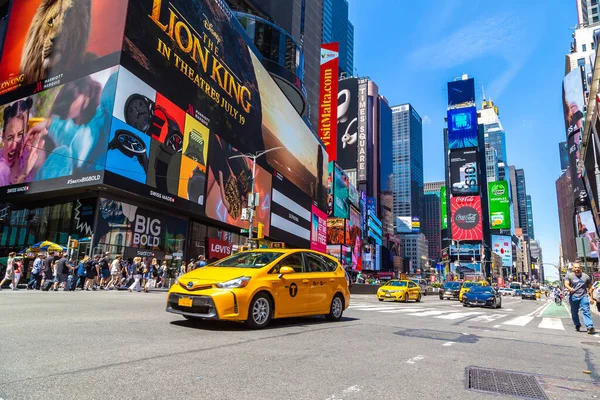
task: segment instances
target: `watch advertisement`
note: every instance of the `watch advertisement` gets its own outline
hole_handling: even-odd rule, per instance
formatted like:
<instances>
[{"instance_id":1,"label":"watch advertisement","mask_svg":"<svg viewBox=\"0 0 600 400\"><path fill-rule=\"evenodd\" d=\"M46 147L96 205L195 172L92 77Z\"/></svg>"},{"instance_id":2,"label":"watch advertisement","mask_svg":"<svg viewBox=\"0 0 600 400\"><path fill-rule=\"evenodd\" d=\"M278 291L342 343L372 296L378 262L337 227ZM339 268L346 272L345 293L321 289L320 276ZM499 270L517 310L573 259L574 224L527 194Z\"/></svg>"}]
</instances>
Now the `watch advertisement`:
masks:
<instances>
[{"instance_id":1,"label":"watch advertisement","mask_svg":"<svg viewBox=\"0 0 600 400\"><path fill-rule=\"evenodd\" d=\"M512 242L510 236L498 235L491 235L492 243L492 251L502 257L502 266L507 267L512 267Z\"/></svg>"},{"instance_id":2,"label":"watch advertisement","mask_svg":"<svg viewBox=\"0 0 600 400\"><path fill-rule=\"evenodd\" d=\"M510 216L510 210L509 187L507 181L488 182L488 193L490 212L490 225L491 229L511 229Z\"/></svg>"},{"instance_id":3,"label":"watch advertisement","mask_svg":"<svg viewBox=\"0 0 600 400\"><path fill-rule=\"evenodd\" d=\"M475 106L471 107L448 110L447 114L448 134L448 149L456 149L474 147L478 147L478 131L477 110Z\"/></svg>"},{"instance_id":4,"label":"watch advertisement","mask_svg":"<svg viewBox=\"0 0 600 400\"><path fill-rule=\"evenodd\" d=\"M128 248L157 251L169 254L183 252L187 229L187 221L176 218L158 214L124 202L109 199L101 198L99 204L99 210L96 231L94 237L94 248L97 244L104 245L110 245L113 251L122 253Z\"/></svg>"},{"instance_id":5,"label":"watch advertisement","mask_svg":"<svg viewBox=\"0 0 600 400\"><path fill-rule=\"evenodd\" d=\"M294 247L307 248L310 246L311 234L312 202L310 198L293 184L280 174L276 173L272 179L271 220L271 235Z\"/></svg>"},{"instance_id":6,"label":"watch advertisement","mask_svg":"<svg viewBox=\"0 0 600 400\"><path fill-rule=\"evenodd\" d=\"M97 65L107 65L100 59L112 55L111 65L117 65L123 40L127 2L120 0L13 0L9 6L10 10L8 17L6 34L0 60L0 95L28 85L36 88L36 92L65 83L77 77L68 73Z\"/></svg>"},{"instance_id":7,"label":"watch advertisement","mask_svg":"<svg viewBox=\"0 0 600 400\"><path fill-rule=\"evenodd\" d=\"M248 207L248 196L252 191L252 181L253 161L246 157L243 157L241 152L217 135L211 135L209 146L210 161L208 169L205 212L208 217L227 224L246 229L249 227L249 221L242 220L242 210ZM259 196L259 203L255 209L254 227L259 222L264 225L264 235L269 236L271 205L271 175L258 165L255 169L254 190Z\"/></svg>"},{"instance_id":8,"label":"watch advertisement","mask_svg":"<svg viewBox=\"0 0 600 400\"><path fill-rule=\"evenodd\" d=\"M340 79L338 86L338 122L337 129L338 133L337 146L337 157L336 161L342 169L357 169L358 127L358 78Z\"/></svg>"},{"instance_id":9,"label":"watch advertisement","mask_svg":"<svg viewBox=\"0 0 600 400\"><path fill-rule=\"evenodd\" d=\"M451 197L452 223L452 240L464 240L481 241L483 238L481 200L480 196L463 196L459 197Z\"/></svg>"},{"instance_id":10,"label":"watch advertisement","mask_svg":"<svg viewBox=\"0 0 600 400\"><path fill-rule=\"evenodd\" d=\"M450 173L451 193L454 195L467 195L479 193L479 188L478 177L479 173L478 168L478 154L477 149L459 149L450 151Z\"/></svg>"},{"instance_id":11,"label":"watch advertisement","mask_svg":"<svg viewBox=\"0 0 600 400\"><path fill-rule=\"evenodd\" d=\"M0 106L0 125L2 129L2 139L0 151L0 187L5 187L3 192L7 194L24 194L82 186L94 185L102 182L103 171L106 159L106 150L111 124L111 117L116 86L118 67L114 67Z\"/></svg>"},{"instance_id":12,"label":"watch advertisement","mask_svg":"<svg viewBox=\"0 0 600 400\"><path fill-rule=\"evenodd\" d=\"M106 164L106 170L135 181L145 184L147 177L149 160L150 144L151 139L148 135L131 127L118 119L114 117L111 129L111 133L109 139Z\"/></svg>"},{"instance_id":13,"label":"watch advertisement","mask_svg":"<svg viewBox=\"0 0 600 400\"><path fill-rule=\"evenodd\" d=\"M278 171L316 201L322 210L326 210L326 170L327 158L323 145L309 129L246 43L245 33L225 3L205 0L129 0L122 64L128 69L215 133L244 153L252 153L272 149L258 163L264 166L268 165Z\"/></svg>"},{"instance_id":14,"label":"watch advertisement","mask_svg":"<svg viewBox=\"0 0 600 400\"><path fill-rule=\"evenodd\" d=\"M311 249L319 252L326 253L327 249L327 215L322 211L316 207L312 205L312 214L311 237Z\"/></svg>"}]
</instances>

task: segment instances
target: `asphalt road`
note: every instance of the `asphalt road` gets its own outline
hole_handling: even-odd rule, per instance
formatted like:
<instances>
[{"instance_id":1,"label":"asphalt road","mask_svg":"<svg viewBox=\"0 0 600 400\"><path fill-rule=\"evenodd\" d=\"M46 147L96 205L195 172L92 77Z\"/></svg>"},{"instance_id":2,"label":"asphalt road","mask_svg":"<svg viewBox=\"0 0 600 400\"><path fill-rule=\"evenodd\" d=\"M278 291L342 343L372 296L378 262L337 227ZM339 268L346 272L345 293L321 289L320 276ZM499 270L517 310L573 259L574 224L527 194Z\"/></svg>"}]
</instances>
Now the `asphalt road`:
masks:
<instances>
[{"instance_id":1,"label":"asphalt road","mask_svg":"<svg viewBox=\"0 0 600 400\"><path fill-rule=\"evenodd\" d=\"M372 296L354 295L342 321L333 324L321 318L305 318L274 321L269 330L249 331L237 324L210 322L191 323L164 311L165 293L89 292L35 292L2 290L0 294L0 399L317 399L499 399L497 395L468 390L466 368L473 366L534 374L549 399L600 399L600 337L575 332L565 308L546 303L546 299L535 301L506 297L500 310L465 308L456 301L442 301L429 295L420 303L380 303Z\"/></svg>"}]
</instances>

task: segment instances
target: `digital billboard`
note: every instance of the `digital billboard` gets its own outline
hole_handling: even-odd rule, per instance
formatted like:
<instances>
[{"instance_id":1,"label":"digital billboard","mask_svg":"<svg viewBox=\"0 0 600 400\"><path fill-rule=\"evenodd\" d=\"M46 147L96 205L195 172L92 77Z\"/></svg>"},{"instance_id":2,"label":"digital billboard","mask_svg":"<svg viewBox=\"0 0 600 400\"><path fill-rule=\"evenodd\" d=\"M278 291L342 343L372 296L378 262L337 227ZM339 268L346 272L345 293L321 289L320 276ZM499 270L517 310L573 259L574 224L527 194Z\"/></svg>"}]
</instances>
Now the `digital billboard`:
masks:
<instances>
[{"instance_id":1,"label":"digital billboard","mask_svg":"<svg viewBox=\"0 0 600 400\"><path fill-rule=\"evenodd\" d=\"M311 238L311 244L310 249L325 253L327 250L327 215L322 211L313 205L312 208Z\"/></svg>"},{"instance_id":2,"label":"digital billboard","mask_svg":"<svg viewBox=\"0 0 600 400\"><path fill-rule=\"evenodd\" d=\"M247 229L250 222L242 220L242 209L248 207L248 194L252 192L252 181L253 161L245 157L234 157L242 154L234 147L217 135L211 135L209 143L209 150L210 160L208 170L205 213L208 217L221 222L241 228ZM269 236L269 223L271 211L271 190L272 186L271 175L261 167L257 166L255 171L254 192L259 194L259 203L256 208L254 221L255 225L259 222L264 224L264 235Z\"/></svg>"},{"instance_id":3,"label":"digital billboard","mask_svg":"<svg viewBox=\"0 0 600 400\"><path fill-rule=\"evenodd\" d=\"M324 144L327 152L329 161L335 161L337 156L337 101L335 100L338 92L338 75L339 53L339 43L326 43L321 45L320 72L320 79L319 118L319 137Z\"/></svg>"},{"instance_id":4,"label":"digital billboard","mask_svg":"<svg viewBox=\"0 0 600 400\"><path fill-rule=\"evenodd\" d=\"M411 229L412 233L419 233L421 229L420 228L420 218L418 217L412 217L411 220Z\"/></svg>"},{"instance_id":5,"label":"digital billboard","mask_svg":"<svg viewBox=\"0 0 600 400\"><path fill-rule=\"evenodd\" d=\"M452 109L447 111L448 137L448 149L454 149L476 147L478 146L478 134L477 111L476 107L466 107L468 108Z\"/></svg>"},{"instance_id":6,"label":"digital billboard","mask_svg":"<svg viewBox=\"0 0 600 400\"><path fill-rule=\"evenodd\" d=\"M347 220L339 218L329 218L327 221L327 244L347 244L350 240L349 230L346 228Z\"/></svg>"},{"instance_id":7,"label":"digital billboard","mask_svg":"<svg viewBox=\"0 0 600 400\"><path fill-rule=\"evenodd\" d=\"M508 181L496 181L488 183L488 193L490 216L490 229L511 229L511 221L509 191Z\"/></svg>"},{"instance_id":8,"label":"digital billboard","mask_svg":"<svg viewBox=\"0 0 600 400\"><path fill-rule=\"evenodd\" d=\"M448 96L448 106L453 107L464 104L475 104L475 93L474 78L449 82L448 82L447 86Z\"/></svg>"},{"instance_id":9,"label":"digital billboard","mask_svg":"<svg viewBox=\"0 0 600 400\"><path fill-rule=\"evenodd\" d=\"M273 149L258 162L264 167L268 166L280 173L314 200L321 210L326 210L326 180L327 156L320 141L298 114L253 52L247 45L240 25L225 3L202 0L129 0L121 64L136 76L205 126L209 133L214 133L244 154Z\"/></svg>"},{"instance_id":10,"label":"digital billboard","mask_svg":"<svg viewBox=\"0 0 600 400\"><path fill-rule=\"evenodd\" d=\"M482 217L481 200L480 196L462 196L451 198L452 224L452 239L457 240L468 240L479 241L483 240Z\"/></svg>"},{"instance_id":11,"label":"digital billboard","mask_svg":"<svg viewBox=\"0 0 600 400\"><path fill-rule=\"evenodd\" d=\"M333 217L348 219L349 217L349 187L350 185L348 177L343 170L334 164L334 168L333 213Z\"/></svg>"},{"instance_id":12,"label":"digital billboard","mask_svg":"<svg viewBox=\"0 0 600 400\"><path fill-rule=\"evenodd\" d=\"M287 244L297 247L306 248L310 247L311 242L312 202L309 196L307 195L294 185L281 174L276 173L272 179L271 218L271 235L283 241Z\"/></svg>"},{"instance_id":13,"label":"digital billboard","mask_svg":"<svg viewBox=\"0 0 600 400\"><path fill-rule=\"evenodd\" d=\"M337 149L337 157L336 161L342 169L357 169L358 127L358 88L359 84L357 78L341 79L338 85L338 123L337 128L338 132Z\"/></svg>"},{"instance_id":14,"label":"digital billboard","mask_svg":"<svg viewBox=\"0 0 600 400\"><path fill-rule=\"evenodd\" d=\"M592 211L585 211L576 214L575 218L575 222L576 234L578 238L582 238L586 239L589 243L589 248L590 252L585 256L592 258L598 258L598 247L597 240L598 236L596 231L596 227L593 218ZM587 243L585 247L587 250Z\"/></svg>"},{"instance_id":15,"label":"digital billboard","mask_svg":"<svg viewBox=\"0 0 600 400\"><path fill-rule=\"evenodd\" d=\"M512 267L512 242L510 236L496 235L491 235L492 241L492 251L502 257L502 267Z\"/></svg>"},{"instance_id":16,"label":"digital billboard","mask_svg":"<svg viewBox=\"0 0 600 400\"><path fill-rule=\"evenodd\" d=\"M12 91L21 87L30 94L56 86L117 64L123 40L127 2L120 0L62 0L12 0L5 39L0 60L0 95ZM31 90L25 90L25 87L32 84ZM35 82L46 81L37 86Z\"/></svg>"},{"instance_id":17,"label":"digital billboard","mask_svg":"<svg viewBox=\"0 0 600 400\"><path fill-rule=\"evenodd\" d=\"M447 191L446 186L442 186L440 189L440 203L441 217L441 221L442 229L447 229L448 227L448 223L447 202Z\"/></svg>"},{"instance_id":18,"label":"digital billboard","mask_svg":"<svg viewBox=\"0 0 600 400\"><path fill-rule=\"evenodd\" d=\"M118 66L101 71L0 106L0 124L2 128L2 146L0 152L0 186L4 194L14 194L33 193L102 183L112 122L111 118L117 81Z\"/></svg>"},{"instance_id":19,"label":"digital billboard","mask_svg":"<svg viewBox=\"0 0 600 400\"><path fill-rule=\"evenodd\" d=\"M579 67L574 69L566 75L563 81L563 107L569 158L570 171L574 197L575 202L579 202L579 198L585 198L586 194L579 168L580 150L584 114L583 114L585 103L583 87L583 80L582 71L583 67Z\"/></svg>"},{"instance_id":20,"label":"digital billboard","mask_svg":"<svg viewBox=\"0 0 600 400\"><path fill-rule=\"evenodd\" d=\"M561 141L563 142L559 142L559 156L560 160L561 170L564 171L569 168L569 147L567 141Z\"/></svg>"},{"instance_id":21,"label":"digital billboard","mask_svg":"<svg viewBox=\"0 0 600 400\"><path fill-rule=\"evenodd\" d=\"M469 195L479 193L479 186L478 155L477 149L456 149L450 151L450 175L451 193L454 195Z\"/></svg>"},{"instance_id":22,"label":"digital billboard","mask_svg":"<svg viewBox=\"0 0 600 400\"><path fill-rule=\"evenodd\" d=\"M357 182L363 182L367 180L367 153L368 149L367 132L369 127L368 120L368 109L373 107L368 107L368 84L366 79L360 79L358 86L358 132L357 155Z\"/></svg>"},{"instance_id":23,"label":"digital billboard","mask_svg":"<svg viewBox=\"0 0 600 400\"><path fill-rule=\"evenodd\" d=\"M396 217L396 232L399 233L412 233L412 217L410 216L398 216L400 217Z\"/></svg>"}]
</instances>

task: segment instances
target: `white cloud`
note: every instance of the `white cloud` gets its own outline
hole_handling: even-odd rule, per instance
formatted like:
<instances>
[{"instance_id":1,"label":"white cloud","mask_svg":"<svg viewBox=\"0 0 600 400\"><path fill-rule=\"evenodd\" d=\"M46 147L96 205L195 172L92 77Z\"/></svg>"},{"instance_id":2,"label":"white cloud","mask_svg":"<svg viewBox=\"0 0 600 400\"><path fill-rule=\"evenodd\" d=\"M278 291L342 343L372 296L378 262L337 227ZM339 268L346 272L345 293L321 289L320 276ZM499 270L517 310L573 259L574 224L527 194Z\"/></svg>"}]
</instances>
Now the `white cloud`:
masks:
<instances>
[{"instance_id":1,"label":"white cloud","mask_svg":"<svg viewBox=\"0 0 600 400\"><path fill-rule=\"evenodd\" d=\"M425 115L422 119L422 124L425 125L431 124L431 118L427 115Z\"/></svg>"}]
</instances>

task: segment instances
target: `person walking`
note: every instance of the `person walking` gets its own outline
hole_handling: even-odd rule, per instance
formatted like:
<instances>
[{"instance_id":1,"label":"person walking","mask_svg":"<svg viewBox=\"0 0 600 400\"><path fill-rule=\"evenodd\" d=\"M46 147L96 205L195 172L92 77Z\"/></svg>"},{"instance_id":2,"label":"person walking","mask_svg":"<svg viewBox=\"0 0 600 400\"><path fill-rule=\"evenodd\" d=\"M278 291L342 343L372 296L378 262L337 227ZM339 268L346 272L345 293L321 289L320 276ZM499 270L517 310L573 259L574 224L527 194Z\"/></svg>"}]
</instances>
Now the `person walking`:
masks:
<instances>
[{"instance_id":1,"label":"person walking","mask_svg":"<svg viewBox=\"0 0 600 400\"><path fill-rule=\"evenodd\" d=\"M141 288L140 281L142 278L144 267L141 261L141 257L135 257L133 261L133 276L134 282L128 289L129 292L132 292L135 288L136 292L140 292Z\"/></svg>"},{"instance_id":2,"label":"person walking","mask_svg":"<svg viewBox=\"0 0 600 400\"><path fill-rule=\"evenodd\" d=\"M17 261L13 261L14 277L12 284L12 290L18 290L18 283L22 274L22 260L15 260Z\"/></svg>"},{"instance_id":3,"label":"person walking","mask_svg":"<svg viewBox=\"0 0 600 400\"><path fill-rule=\"evenodd\" d=\"M572 267L572 272L566 275L565 280L565 286L569 293L569 301L572 319L576 330L580 332L581 324L579 316L579 311L582 311L584 323L586 326L588 334L594 334L595 330L590 310L590 303L595 302L589 298L593 298L592 291L591 278L586 274L582 272L580 263L574 263Z\"/></svg>"},{"instance_id":4,"label":"person walking","mask_svg":"<svg viewBox=\"0 0 600 400\"><path fill-rule=\"evenodd\" d=\"M43 261L42 278L42 280L40 286L41 289L45 282L50 281L50 283L53 279L53 268L54 262L55 256L54 258L54 253L50 252L48 256L47 255Z\"/></svg>"},{"instance_id":5,"label":"person walking","mask_svg":"<svg viewBox=\"0 0 600 400\"><path fill-rule=\"evenodd\" d=\"M85 285L87 278L87 274L86 265L90 259L89 255L85 255L79 263L78 265L77 274L77 279L76 288L80 288L83 290L85 289Z\"/></svg>"},{"instance_id":6,"label":"person walking","mask_svg":"<svg viewBox=\"0 0 600 400\"><path fill-rule=\"evenodd\" d=\"M590 291L590 297L595 303L598 311L600 314L600 280L598 280L593 283L591 288Z\"/></svg>"},{"instance_id":7,"label":"person walking","mask_svg":"<svg viewBox=\"0 0 600 400\"><path fill-rule=\"evenodd\" d=\"M10 252L7 261L7 266L4 279L0 282L0 291L5 282L10 281L14 281L14 259L16 255L16 253L14 252Z\"/></svg>"},{"instance_id":8,"label":"person walking","mask_svg":"<svg viewBox=\"0 0 600 400\"><path fill-rule=\"evenodd\" d=\"M69 261L67 257L67 253L65 251L62 256L56 263L56 271L55 273L56 277L54 285L54 291L58 291L59 286L63 283L65 290L67 289L66 285L68 277L70 272L73 268Z\"/></svg>"},{"instance_id":9,"label":"person walking","mask_svg":"<svg viewBox=\"0 0 600 400\"><path fill-rule=\"evenodd\" d=\"M85 264L86 276L85 290L88 291L92 290L96 290L95 286L99 271L98 263L100 259L100 255L96 254L93 259L89 259Z\"/></svg>"},{"instance_id":10,"label":"person walking","mask_svg":"<svg viewBox=\"0 0 600 400\"><path fill-rule=\"evenodd\" d=\"M39 289L40 287L41 276L43 267L43 261L44 257L42 254L38 254L35 260L34 260L32 269L31 273L31 277L27 285L27 290L32 290Z\"/></svg>"},{"instance_id":11,"label":"person walking","mask_svg":"<svg viewBox=\"0 0 600 400\"><path fill-rule=\"evenodd\" d=\"M117 289L120 285L121 267L121 255L117 254L111 265L110 270L111 278L107 285L106 284L105 290L110 290L116 287Z\"/></svg>"},{"instance_id":12,"label":"person walking","mask_svg":"<svg viewBox=\"0 0 600 400\"><path fill-rule=\"evenodd\" d=\"M144 285L144 290L147 294L151 288L155 288L156 284L156 279L158 275L158 267L159 269L158 263L156 259L152 259L152 263L148 269L147 276L147 282L145 286Z\"/></svg>"},{"instance_id":13,"label":"person walking","mask_svg":"<svg viewBox=\"0 0 600 400\"><path fill-rule=\"evenodd\" d=\"M109 259L110 253L106 252L104 257L99 260L99 262L98 267L99 265L101 279L100 280L100 289L105 288L110 280L111 279L110 262L110 257Z\"/></svg>"}]
</instances>

